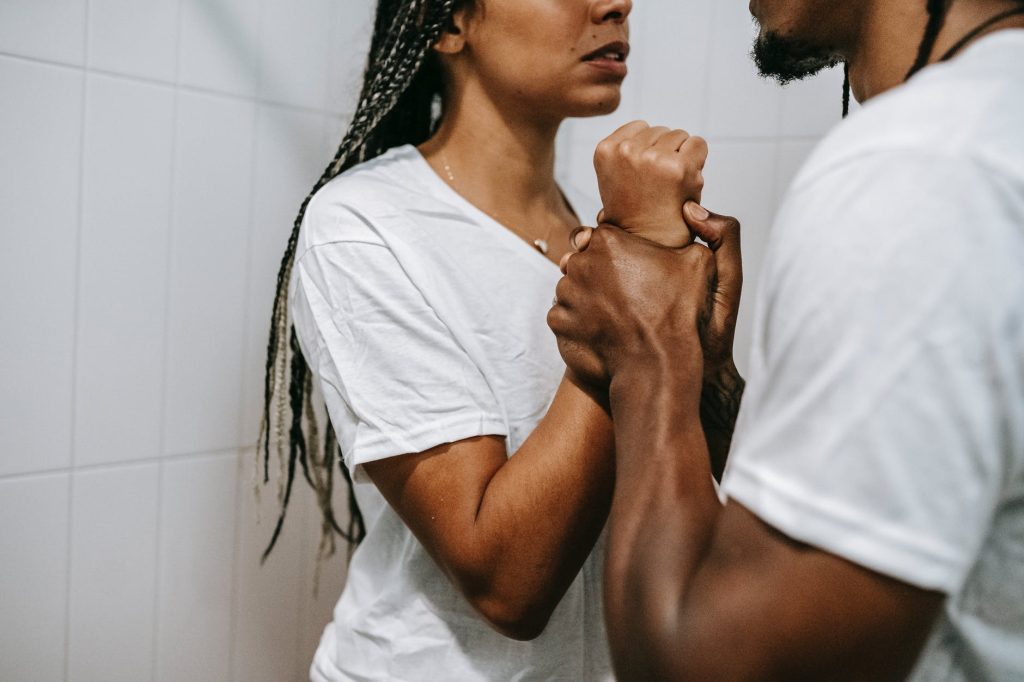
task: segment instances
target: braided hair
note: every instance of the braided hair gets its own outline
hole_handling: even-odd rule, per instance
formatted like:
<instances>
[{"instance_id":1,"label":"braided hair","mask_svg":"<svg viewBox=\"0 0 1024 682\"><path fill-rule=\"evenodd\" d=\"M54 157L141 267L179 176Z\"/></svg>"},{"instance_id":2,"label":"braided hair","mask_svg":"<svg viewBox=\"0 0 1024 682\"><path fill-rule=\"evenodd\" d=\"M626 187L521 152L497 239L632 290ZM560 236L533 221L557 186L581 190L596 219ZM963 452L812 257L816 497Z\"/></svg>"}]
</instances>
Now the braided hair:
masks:
<instances>
[{"instance_id":1,"label":"braided hair","mask_svg":"<svg viewBox=\"0 0 1024 682\"><path fill-rule=\"evenodd\" d=\"M265 561L281 534L298 467L314 491L322 515L320 557L334 554L336 533L347 542L350 550L364 538L365 527L332 425L328 419L321 448L315 408L312 399L313 380L289 317L287 296L301 224L313 196L331 180L354 165L378 156L391 147L403 144L418 144L428 139L436 126L435 103L442 93L443 82L440 66L431 49L445 30L453 30L452 13L471 0L378 0L372 40L358 105L337 152L302 203L292 228L278 272L265 363L264 401L257 453L257 468L262 464L263 484L269 483L271 450L276 451L282 473L278 493L280 509L274 531L261 559ZM345 531L340 527L332 509L333 478L336 459L348 490L349 520Z\"/></svg>"}]
</instances>

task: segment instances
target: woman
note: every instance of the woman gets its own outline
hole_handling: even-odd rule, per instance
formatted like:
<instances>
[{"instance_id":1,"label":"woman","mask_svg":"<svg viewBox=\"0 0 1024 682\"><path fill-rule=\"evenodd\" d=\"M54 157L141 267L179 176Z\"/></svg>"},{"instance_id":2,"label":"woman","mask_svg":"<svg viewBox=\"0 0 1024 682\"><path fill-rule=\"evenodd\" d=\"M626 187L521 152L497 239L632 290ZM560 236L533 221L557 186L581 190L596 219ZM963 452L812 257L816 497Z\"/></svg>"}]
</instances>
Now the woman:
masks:
<instances>
[{"instance_id":1,"label":"woman","mask_svg":"<svg viewBox=\"0 0 1024 682\"><path fill-rule=\"evenodd\" d=\"M598 397L568 378L545 320L571 231L580 221L554 180L555 135L565 117L602 115L616 109L624 76L631 0L380 0L361 102L337 156L302 208L279 274L267 369L264 452L268 458L272 434L283 449L284 415L290 408L286 506L297 462L318 492L327 528L338 528L330 511L331 472L335 448L331 429L320 457L307 414L313 375L323 395L365 525L365 537L352 558L347 584L314 659L310 676L317 682L356 679L438 680L610 679L599 584L600 557L590 556L608 514L613 478L611 425Z\"/></svg>"}]
</instances>

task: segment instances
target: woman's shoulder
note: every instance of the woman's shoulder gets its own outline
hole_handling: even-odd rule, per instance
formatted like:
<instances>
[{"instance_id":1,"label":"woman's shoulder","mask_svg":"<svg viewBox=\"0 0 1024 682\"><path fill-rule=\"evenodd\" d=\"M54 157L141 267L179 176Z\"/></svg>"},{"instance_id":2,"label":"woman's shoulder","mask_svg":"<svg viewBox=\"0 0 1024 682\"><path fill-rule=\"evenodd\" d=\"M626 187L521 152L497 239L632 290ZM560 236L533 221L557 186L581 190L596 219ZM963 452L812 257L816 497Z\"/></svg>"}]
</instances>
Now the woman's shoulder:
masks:
<instances>
[{"instance_id":1,"label":"woman's shoulder","mask_svg":"<svg viewBox=\"0 0 1024 682\"><path fill-rule=\"evenodd\" d=\"M389 149L382 155L354 166L331 180L315 193L306 209L302 229L303 243L307 247L338 241L353 241L382 242L379 230L401 213L411 201L424 201L424 189L421 182L418 151L409 144Z\"/></svg>"}]
</instances>

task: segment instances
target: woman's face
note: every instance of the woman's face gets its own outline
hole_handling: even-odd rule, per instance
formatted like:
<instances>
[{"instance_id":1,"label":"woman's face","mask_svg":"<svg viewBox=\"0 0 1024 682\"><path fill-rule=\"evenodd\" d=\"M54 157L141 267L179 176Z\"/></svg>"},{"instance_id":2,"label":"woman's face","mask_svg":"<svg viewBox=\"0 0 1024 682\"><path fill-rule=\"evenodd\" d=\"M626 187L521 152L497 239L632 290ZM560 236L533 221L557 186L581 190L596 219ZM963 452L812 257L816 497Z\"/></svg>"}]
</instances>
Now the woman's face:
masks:
<instances>
[{"instance_id":1,"label":"woman's face","mask_svg":"<svg viewBox=\"0 0 1024 682\"><path fill-rule=\"evenodd\" d=\"M629 51L627 18L632 8L632 0L476 0L464 17L462 61L468 71L493 98L504 106L520 108L532 114L561 118L599 115L614 111L620 100L622 83L626 75L626 59Z\"/></svg>"}]
</instances>

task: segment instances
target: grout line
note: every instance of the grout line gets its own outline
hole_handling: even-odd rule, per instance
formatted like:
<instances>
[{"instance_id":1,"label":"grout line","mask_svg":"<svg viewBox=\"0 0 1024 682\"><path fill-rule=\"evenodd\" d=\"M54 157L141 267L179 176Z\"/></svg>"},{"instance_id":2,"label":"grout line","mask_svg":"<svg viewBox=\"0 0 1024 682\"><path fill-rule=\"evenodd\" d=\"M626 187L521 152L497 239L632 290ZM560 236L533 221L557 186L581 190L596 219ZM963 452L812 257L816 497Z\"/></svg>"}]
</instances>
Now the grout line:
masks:
<instances>
[{"instance_id":1,"label":"grout line","mask_svg":"<svg viewBox=\"0 0 1024 682\"><path fill-rule=\"evenodd\" d=\"M81 299L80 295L82 244L85 184L87 122L89 101L88 73L90 38L90 0L85 0L85 19L83 27L83 68L75 69L81 72L81 105L79 126L80 138L79 143L77 227L75 234L75 253L73 307L70 422L69 473L74 471L76 460L75 435L77 420L78 378L78 360ZM73 507L75 484L75 477L73 473L68 474L66 554L63 675L65 682L70 679L73 551L73 532L74 518Z\"/></svg>"},{"instance_id":2,"label":"grout line","mask_svg":"<svg viewBox=\"0 0 1024 682\"><path fill-rule=\"evenodd\" d=\"M252 112L252 127L247 225L245 250L241 346L240 351L242 368L239 379L238 396L239 411L236 434L239 440L245 439L243 433L246 422L246 390L248 386L247 373L249 366L251 321L254 240L256 216L255 208L257 168L260 146L259 126L261 118L261 106L254 106ZM228 680L234 680L237 648L240 597L237 576L240 563L240 551L242 527L241 521L244 472L244 456L239 454L236 463L236 477L234 506L235 512L232 555L232 579L230 625L228 654ZM267 13L267 4L265 0L260 0L257 10L257 45L262 47ZM265 65L262 59L257 59L255 77L255 93L262 93Z\"/></svg>"},{"instance_id":3,"label":"grout line","mask_svg":"<svg viewBox=\"0 0 1024 682\"><path fill-rule=\"evenodd\" d=\"M0 475L0 483L21 480L30 480L36 478L42 478L66 474L87 473L109 470L125 467L133 467L146 464L154 464L163 461L173 463L216 458L237 452L249 450L254 446L247 444L239 446L234 446L209 450L186 452L168 455L147 457L111 462L104 462L72 467L61 467Z\"/></svg>"},{"instance_id":4,"label":"grout line","mask_svg":"<svg viewBox=\"0 0 1024 682\"><path fill-rule=\"evenodd\" d=\"M188 93L279 108L298 113L317 114L340 118L346 116L346 112L322 109L289 103L255 95L251 96L228 92L197 85L186 84L98 68L87 68L52 60L24 56L0 50L0 59L4 58L18 61L76 71L86 71L90 74Z\"/></svg>"},{"instance_id":5,"label":"grout line","mask_svg":"<svg viewBox=\"0 0 1024 682\"><path fill-rule=\"evenodd\" d=\"M177 32L175 40L174 84L170 85L174 97L171 121L171 159L168 216L165 224L164 253L163 329L160 352L161 362L160 385L160 415L157 439L157 456L156 536L153 607L154 618L151 649L151 680L158 681L161 646L160 617L160 601L162 590L162 572L161 568L163 537L163 500L165 453L167 426L167 395L171 300L174 235L177 212L177 204L179 156L180 88L177 83L180 70L181 56L182 0L179 0L177 10Z\"/></svg>"}]
</instances>

